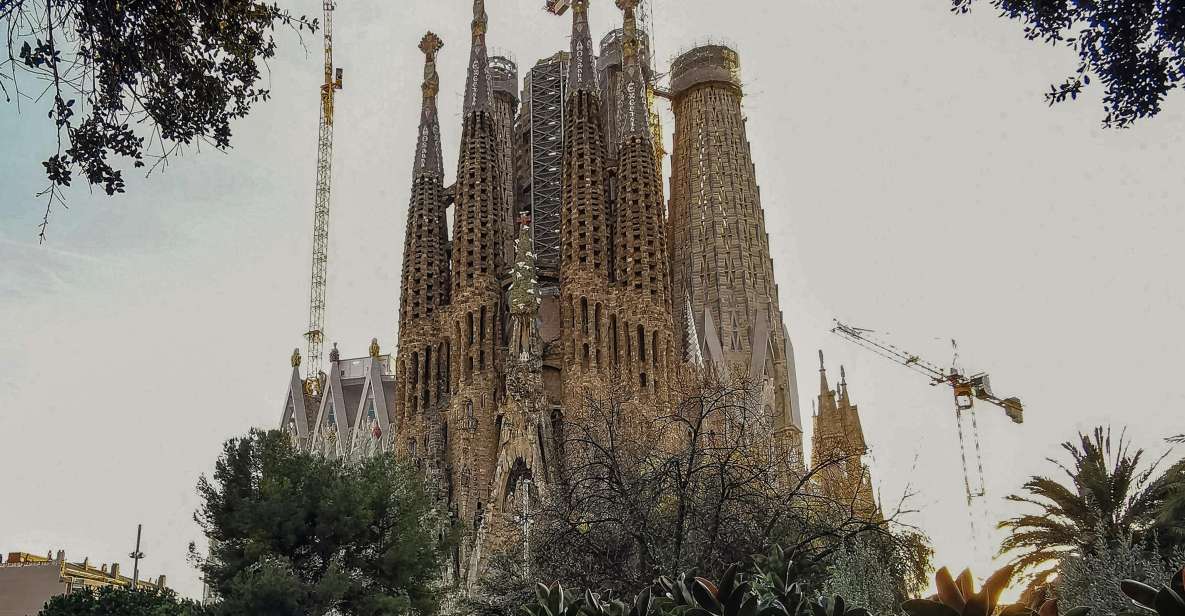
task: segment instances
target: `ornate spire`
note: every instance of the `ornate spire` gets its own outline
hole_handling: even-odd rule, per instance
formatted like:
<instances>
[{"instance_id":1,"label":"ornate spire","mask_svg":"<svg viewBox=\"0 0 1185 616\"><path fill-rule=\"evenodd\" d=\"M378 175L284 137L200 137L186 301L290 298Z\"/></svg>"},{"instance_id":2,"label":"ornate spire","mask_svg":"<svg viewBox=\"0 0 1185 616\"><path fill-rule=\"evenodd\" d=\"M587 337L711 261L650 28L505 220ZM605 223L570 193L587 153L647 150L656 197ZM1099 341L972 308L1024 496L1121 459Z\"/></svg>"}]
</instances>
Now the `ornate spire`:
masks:
<instances>
[{"instance_id":1,"label":"ornate spire","mask_svg":"<svg viewBox=\"0 0 1185 616\"><path fill-rule=\"evenodd\" d=\"M290 359L291 366L295 368L299 367L301 363L301 357L300 353L299 348L295 348Z\"/></svg>"},{"instance_id":2,"label":"ornate spire","mask_svg":"<svg viewBox=\"0 0 1185 616\"><path fill-rule=\"evenodd\" d=\"M840 371L841 378L839 386L839 404L841 408L850 406L850 400L848 394L845 368L841 364Z\"/></svg>"},{"instance_id":3,"label":"ornate spire","mask_svg":"<svg viewBox=\"0 0 1185 616\"><path fill-rule=\"evenodd\" d=\"M340 354L335 341L332 348L330 352L330 361L334 363L338 362L340 359Z\"/></svg>"},{"instance_id":4,"label":"ornate spire","mask_svg":"<svg viewBox=\"0 0 1185 616\"><path fill-rule=\"evenodd\" d=\"M624 13L624 20L622 40L623 71L621 84L618 125L622 139L633 136L642 136L649 142L650 136L649 113L646 99L647 93L640 55L640 40L637 27L636 8L639 0L617 0L616 4Z\"/></svg>"},{"instance_id":5,"label":"ornate spire","mask_svg":"<svg viewBox=\"0 0 1185 616\"><path fill-rule=\"evenodd\" d=\"M372 358L377 359L380 355L381 350L377 338L372 338L369 348L369 356Z\"/></svg>"},{"instance_id":6,"label":"ornate spire","mask_svg":"<svg viewBox=\"0 0 1185 616\"><path fill-rule=\"evenodd\" d=\"M830 390L826 374L823 351L820 349L818 352L820 367L819 371L820 373L820 396L827 394Z\"/></svg>"},{"instance_id":7,"label":"ornate spire","mask_svg":"<svg viewBox=\"0 0 1185 616\"><path fill-rule=\"evenodd\" d=\"M475 112L488 111L488 104L491 94L491 80L486 41L486 34L488 23L488 17L485 10L484 0L473 0L473 20L471 24L472 41L471 46L471 53L468 69L464 109L466 115Z\"/></svg>"},{"instance_id":8,"label":"ornate spire","mask_svg":"<svg viewBox=\"0 0 1185 616\"><path fill-rule=\"evenodd\" d=\"M589 0L574 0L572 4L572 24L570 69L568 87L569 96L579 90L586 90L595 94L598 90L593 54L593 47L588 18Z\"/></svg>"},{"instance_id":9,"label":"ornate spire","mask_svg":"<svg viewBox=\"0 0 1185 616\"><path fill-rule=\"evenodd\" d=\"M515 244L515 261L512 266L511 273L512 277L510 291L510 310L513 315L521 315L532 314L537 310L540 304L540 297L537 280L536 255L534 250L529 217L524 216L520 221L521 225L520 232Z\"/></svg>"},{"instance_id":10,"label":"ornate spire","mask_svg":"<svg viewBox=\"0 0 1185 616\"><path fill-rule=\"evenodd\" d=\"M439 78L436 68L436 54L443 46L442 40L432 32L428 32L420 41L419 48L425 55L424 75L422 84L423 102L413 172L413 179L423 174L431 174L442 177L443 171L441 144L436 98L439 91Z\"/></svg>"}]
</instances>

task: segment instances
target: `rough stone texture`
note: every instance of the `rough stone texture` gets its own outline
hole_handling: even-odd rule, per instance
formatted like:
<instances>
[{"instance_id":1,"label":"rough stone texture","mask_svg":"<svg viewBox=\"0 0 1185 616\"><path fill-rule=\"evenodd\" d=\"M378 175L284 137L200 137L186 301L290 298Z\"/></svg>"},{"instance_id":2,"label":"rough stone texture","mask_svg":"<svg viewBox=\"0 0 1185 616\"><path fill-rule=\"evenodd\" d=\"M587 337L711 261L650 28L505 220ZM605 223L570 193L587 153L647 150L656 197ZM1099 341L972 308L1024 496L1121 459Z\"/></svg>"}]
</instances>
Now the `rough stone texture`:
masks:
<instances>
[{"instance_id":1,"label":"rough stone texture","mask_svg":"<svg viewBox=\"0 0 1185 616\"><path fill-rule=\"evenodd\" d=\"M425 54L423 104L405 239L401 288L398 351L395 368L396 376L395 424L397 432L396 451L420 464L438 482L444 459L443 444L431 437L447 399L451 353L450 342L439 333L442 311L449 303L450 266L447 248L448 233L445 206L439 123L436 111L436 97L439 90L439 80L435 65L436 53L444 44L430 32L421 42L420 47Z\"/></svg>"},{"instance_id":2,"label":"rough stone texture","mask_svg":"<svg viewBox=\"0 0 1185 616\"><path fill-rule=\"evenodd\" d=\"M518 76L517 67L514 62L505 57L495 56L490 59L493 88L493 96L490 107L495 124L498 149L498 163L503 192L502 235L503 263L509 263L514 255L514 243L518 210L515 197L515 180L513 172L515 159L514 122L518 107L518 94L517 90Z\"/></svg>"},{"instance_id":3,"label":"rough stone texture","mask_svg":"<svg viewBox=\"0 0 1185 616\"><path fill-rule=\"evenodd\" d=\"M611 263L609 230L610 214L606 197L607 161L600 105L592 65L592 44L587 25L588 0L576 0L573 4L573 22L570 73L564 120L564 145L561 220L561 256L559 297L561 322L563 413L576 412L581 405L583 387L598 387L608 366L608 331L610 315L615 313L615 297L610 288Z\"/></svg>"},{"instance_id":4,"label":"rough stone texture","mask_svg":"<svg viewBox=\"0 0 1185 616\"><path fill-rule=\"evenodd\" d=\"M672 297L680 304L690 303L690 315L707 361L748 367L753 375L766 378L773 384L767 405L786 448L802 451L801 427L792 352L779 305L767 233L741 106L737 54L731 49L714 45L693 49L674 60L671 79L675 129L669 212ZM679 310L677 331L686 331L687 310ZM686 359L696 353L680 347L679 354Z\"/></svg>"},{"instance_id":5,"label":"rough stone texture","mask_svg":"<svg viewBox=\"0 0 1185 616\"><path fill-rule=\"evenodd\" d=\"M666 384L672 358L673 328L671 309L666 229L661 183L651 138L645 81L634 12L635 1L617 3L624 8L624 24L621 44L623 63L620 85L617 94L618 128L617 197L614 231L614 250L619 319L624 323L619 334L624 338L626 363L631 379L640 391L654 391Z\"/></svg>"},{"instance_id":6,"label":"rough stone texture","mask_svg":"<svg viewBox=\"0 0 1185 616\"><path fill-rule=\"evenodd\" d=\"M830 390L822 355L820 351L820 391L817 400L817 411L814 417L812 448L812 467L820 468L817 482L822 495L839 502L852 502L857 513L870 518L878 515L869 469L863 462L863 457L868 451L857 406L851 403L845 373L841 366L841 379L837 390Z\"/></svg>"}]
</instances>

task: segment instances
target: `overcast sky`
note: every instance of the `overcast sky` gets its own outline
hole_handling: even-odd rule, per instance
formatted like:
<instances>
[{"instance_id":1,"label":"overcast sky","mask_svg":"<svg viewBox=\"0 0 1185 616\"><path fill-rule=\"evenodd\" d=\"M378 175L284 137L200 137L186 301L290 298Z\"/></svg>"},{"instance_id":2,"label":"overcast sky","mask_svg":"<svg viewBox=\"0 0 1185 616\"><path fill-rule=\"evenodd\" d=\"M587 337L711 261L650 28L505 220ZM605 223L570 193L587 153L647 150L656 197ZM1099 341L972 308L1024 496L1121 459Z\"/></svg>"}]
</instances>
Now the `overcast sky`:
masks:
<instances>
[{"instance_id":1,"label":"overcast sky","mask_svg":"<svg viewBox=\"0 0 1185 616\"><path fill-rule=\"evenodd\" d=\"M875 484L888 502L914 490L912 521L930 534L938 548L937 563L959 567L974 560L949 392L927 386L924 378L827 333L834 317L874 330L943 366L951 361L949 338L958 338L965 368L990 371L997 394L1022 397L1027 421L1018 427L989 405L977 416L988 480L987 519L996 520L1014 511L1002 498L1031 474L1048 471L1058 443L1099 423L1126 425L1135 442L1160 453L1163 435L1181 432L1180 349L1185 338L1185 295L1180 282L1185 114L1178 94L1159 117L1126 131L1103 131L1097 92L1049 110L1040 94L1076 66L1071 53L1024 41L1018 24L999 20L985 3L972 16L952 16L946 0L875 2L844 0L654 0L656 57L663 66L680 50L709 39L736 44L741 57L748 124L784 312L795 347L802 403L808 410L818 387L816 350L824 349L835 377L842 362L870 444ZM269 66L273 98L236 126L233 152L194 151L147 180L131 173L127 195L111 198L76 187L69 192L70 210L54 212L47 245L37 246L42 166L52 139L42 107L0 107L0 446L7 464L0 483L0 552L65 550L70 558L127 562L138 521L144 524L145 573L165 573L178 590L196 596L201 584L185 559L186 544L202 537L192 518L197 477L210 470L223 440L255 426L277 426L289 370L288 358L306 326L320 41L280 32L281 55ZM442 35L440 108L447 168L455 166L470 14L469 0L342 0L337 15L337 64L346 70L337 110L327 332L347 356L363 356L372 336L393 351L402 242L420 94L421 55L416 46L426 28ZM568 20L543 13L540 0L488 0L491 47L511 53L523 68L567 45ZM594 0L591 17L595 38L620 21L609 0ZM317 0L287 0L295 12L319 13ZM980 550L995 550L980 520Z\"/></svg>"}]
</instances>

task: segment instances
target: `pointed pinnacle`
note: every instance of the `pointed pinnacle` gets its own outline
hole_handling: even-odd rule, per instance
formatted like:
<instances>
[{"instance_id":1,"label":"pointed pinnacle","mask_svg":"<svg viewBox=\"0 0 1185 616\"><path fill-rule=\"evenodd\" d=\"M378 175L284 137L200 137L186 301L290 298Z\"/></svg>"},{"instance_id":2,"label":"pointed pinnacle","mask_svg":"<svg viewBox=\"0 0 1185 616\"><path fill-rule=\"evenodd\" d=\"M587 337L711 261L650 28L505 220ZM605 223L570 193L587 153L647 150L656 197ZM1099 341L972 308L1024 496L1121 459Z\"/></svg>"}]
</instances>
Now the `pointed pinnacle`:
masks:
<instances>
[{"instance_id":1,"label":"pointed pinnacle","mask_svg":"<svg viewBox=\"0 0 1185 616\"><path fill-rule=\"evenodd\" d=\"M488 23L488 17L485 8L484 0L474 0L473 5L473 20L471 23L471 31L474 37L480 36L485 34Z\"/></svg>"},{"instance_id":2,"label":"pointed pinnacle","mask_svg":"<svg viewBox=\"0 0 1185 616\"><path fill-rule=\"evenodd\" d=\"M442 48L444 44L441 38L429 30L422 38L419 44L419 49L425 54L427 62L434 62L438 51Z\"/></svg>"}]
</instances>

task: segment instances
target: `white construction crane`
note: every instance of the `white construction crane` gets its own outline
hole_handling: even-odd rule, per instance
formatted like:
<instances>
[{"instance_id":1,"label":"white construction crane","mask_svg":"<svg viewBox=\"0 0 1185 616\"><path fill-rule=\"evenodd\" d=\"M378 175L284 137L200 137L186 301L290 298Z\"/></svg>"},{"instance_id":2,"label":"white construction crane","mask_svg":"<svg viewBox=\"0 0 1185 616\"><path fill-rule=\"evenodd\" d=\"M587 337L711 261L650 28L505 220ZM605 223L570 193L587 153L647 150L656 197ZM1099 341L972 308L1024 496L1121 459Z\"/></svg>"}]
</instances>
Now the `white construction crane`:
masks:
<instances>
[{"instance_id":1,"label":"white construction crane","mask_svg":"<svg viewBox=\"0 0 1185 616\"><path fill-rule=\"evenodd\" d=\"M319 396L323 381L323 374L321 370L325 320L329 217L333 139L333 122L335 91L342 88L342 69L333 67L333 12L335 8L335 0L323 0L324 81L320 87L320 111L314 206L312 265L310 289L309 326L305 335L308 345L306 376L304 386L308 395Z\"/></svg>"},{"instance_id":2,"label":"white construction crane","mask_svg":"<svg viewBox=\"0 0 1185 616\"><path fill-rule=\"evenodd\" d=\"M894 362L920 373L929 378L932 386L947 384L953 391L960 449L967 500L969 507L974 499L985 495L981 450L973 407L976 399L1001 407L1012 422L1023 423L1023 405L1017 397L999 398L991 390L987 373L977 373L967 377L956 365L947 371L934 364L870 335L872 330L850 326L836 320L831 332ZM973 480L968 463L963 427L964 411L969 415L972 426L972 435L976 459L976 472Z\"/></svg>"}]
</instances>

